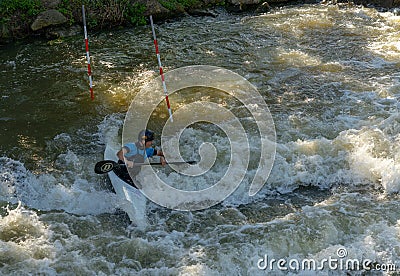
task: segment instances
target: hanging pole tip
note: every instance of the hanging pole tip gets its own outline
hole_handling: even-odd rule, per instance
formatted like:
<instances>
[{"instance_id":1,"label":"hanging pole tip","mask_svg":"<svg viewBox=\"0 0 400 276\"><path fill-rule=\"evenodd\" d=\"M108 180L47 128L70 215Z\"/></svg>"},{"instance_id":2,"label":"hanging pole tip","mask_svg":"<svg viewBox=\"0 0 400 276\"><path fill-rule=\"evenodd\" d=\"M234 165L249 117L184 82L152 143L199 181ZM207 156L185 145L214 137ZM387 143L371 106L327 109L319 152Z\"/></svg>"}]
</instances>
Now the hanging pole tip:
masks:
<instances>
[{"instance_id":1,"label":"hanging pole tip","mask_svg":"<svg viewBox=\"0 0 400 276\"><path fill-rule=\"evenodd\" d=\"M150 15L150 20L152 31L154 41L155 49L159 67L160 77L161 75L162 84L164 92L168 110L170 117L170 121L173 122L172 112L170 106L169 100L168 97L168 93L167 88L165 82L165 78L163 72L163 68L161 62L160 56L157 39L156 36L153 22L152 17L152 15Z\"/></svg>"},{"instance_id":2,"label":"hanging pole tip","mask_svg":"<svg viewBox=\"0 0 400 276\"><path fill-rule=\"evenodd\" d=\"M94 99L93 86L92 77L91 66L89 48L89 42L87 34L86 20L85 13L85 9L83 4L82 7L82 16L84 31L85 46L86 50L86 55L88 68L89 86L90 95L92 100Z\"/></svg>"}]
</instances>

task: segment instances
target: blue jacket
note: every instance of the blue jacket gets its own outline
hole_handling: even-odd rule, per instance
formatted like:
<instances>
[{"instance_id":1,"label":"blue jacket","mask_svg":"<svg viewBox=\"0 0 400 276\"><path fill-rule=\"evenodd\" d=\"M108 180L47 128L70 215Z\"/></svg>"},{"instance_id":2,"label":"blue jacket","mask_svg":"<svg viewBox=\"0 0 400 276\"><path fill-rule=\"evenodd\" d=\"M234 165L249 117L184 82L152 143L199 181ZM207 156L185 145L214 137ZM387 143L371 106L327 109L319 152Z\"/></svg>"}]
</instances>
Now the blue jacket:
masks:
<instances>
[{"instance_id":1,"label":"blue jacket","mask_svg":"<svg viewBox=\"0 0 400 276\"><path fill-rule=\"evenodd\" d=\"M157 154L157 151L153 148L139 149L136 144L137 143L128 143L124 145L124 147L127 151L128 152L124 154L125 158L129 160L132 160L134 156L138 154L142 155L144 159L149 158Z\"/></svg>"}]
</instances>

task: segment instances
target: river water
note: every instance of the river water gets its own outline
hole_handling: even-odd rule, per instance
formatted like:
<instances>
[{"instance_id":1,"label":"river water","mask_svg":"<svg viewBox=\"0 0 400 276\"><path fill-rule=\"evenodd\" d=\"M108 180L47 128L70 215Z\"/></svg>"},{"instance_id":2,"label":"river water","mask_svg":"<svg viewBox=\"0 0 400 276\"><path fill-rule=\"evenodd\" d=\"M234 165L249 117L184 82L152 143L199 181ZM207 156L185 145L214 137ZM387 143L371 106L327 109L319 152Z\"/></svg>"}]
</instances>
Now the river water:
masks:
<instances>
[{"instance_id":1,"label":"river water","mask_svg":"<svg viewBox=\"0 0 400 276\"><path fill-rule=\"evenodd\" d=\"M126 214L120 211L121 200L110 190L109 178L93 173L94 164L102 158L107 141L120 137L125 115L133 98L145 84L159 75L149 26L90 34L95 100L90 101L83 38L79 37L50 42L38 40L18 42L2 47L0 53L0 205L0 274L25 275L254 275L276 274L388 275L395 265L400 266L400 218L398 193L400 189L400 116L398 112L400 91L400 17L367 8L312 5L283 8L264 15L233 15L220 10L217 17L189 17L155 26L165 71L191 65L211 65L228 69L244 77L256 87L268 105L275 123L277 147L275 161L271 174L261 191L253 197L247 196L252 174L246 176L238 190L220 204L206 210L191 212L173 211L148 202L148 225L144 230L131 224ZM196 152L201 141L212 142L222 153L218 160L223 163L229 140L211 125L193 125L184 132L182 150ZM187 181L188 190L200 182L210 185L217 181L226 171L218 166L194 182ZM194 90L171 98L172 107L198 98L211 99L210 95ZM162 111L150 124L159 133L168 113ZM226 108L234 110L239 103L228 98L213 99ZM348 267L347 260L371 260L366 267ZM159 168L159 173L170 179L180 179L170 168ZM317 261L318 268L301 270L303 259ZM249 121L247 132L252 135L254 124ZM257 142L253 141L252 154L257 155ZM334 259L330 264L323 259Z\"/></svg>"}]
</instances>

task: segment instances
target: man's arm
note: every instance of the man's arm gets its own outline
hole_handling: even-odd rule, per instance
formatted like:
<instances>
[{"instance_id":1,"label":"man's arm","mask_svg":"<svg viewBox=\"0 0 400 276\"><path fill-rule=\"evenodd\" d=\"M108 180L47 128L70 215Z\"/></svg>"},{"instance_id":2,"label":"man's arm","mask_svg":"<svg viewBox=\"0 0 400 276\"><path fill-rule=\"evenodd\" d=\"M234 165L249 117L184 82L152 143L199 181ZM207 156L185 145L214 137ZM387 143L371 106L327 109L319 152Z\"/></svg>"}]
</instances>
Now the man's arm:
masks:
<instances>
[{"instance_id":1,"label":"man's arm","mask_svg":"<svg viewBox=\"0 0 400 276\"><path fill-rule=\"evenodd\" d=\"M160 150L156 150L156 155L159 156L160 156L160 161L163 167L164 166L166 165L166 161L162 151Z\"/></svg>"},{"instance_id":2,"label":"man's arm","mask_svg":"<svg viewBox=\"0 0 400 276\"><path fill-rule=\"evenodd\" d=\"M124 161L124 153L122 148L121 151L120 149L117 153L117 156L119 160Z\"/></svg>"},{"instance_id":3,"label":"man's arm","mask_svg":"<svg viewBox=\"0 0 400 276\"><path fill-rule=\"evenodd\" d=\"M132 168L134 166L134 162L132 161L130 161L125 158L125 154L129 152L129 149L125 147L124 147L119 151L117 152L117 156L119 159L120 160L124 161L124 162L128 167Z\"/></svg>"}]
</instances>

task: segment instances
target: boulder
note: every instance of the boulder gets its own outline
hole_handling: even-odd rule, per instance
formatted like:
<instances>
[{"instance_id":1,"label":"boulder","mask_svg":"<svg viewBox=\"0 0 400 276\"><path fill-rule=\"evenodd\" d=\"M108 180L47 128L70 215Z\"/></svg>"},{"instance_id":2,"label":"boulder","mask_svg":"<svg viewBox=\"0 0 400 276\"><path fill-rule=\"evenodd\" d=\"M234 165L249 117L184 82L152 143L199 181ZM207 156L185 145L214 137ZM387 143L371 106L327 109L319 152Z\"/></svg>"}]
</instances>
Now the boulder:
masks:
<instances>
[{"instance_id":1,"label":"boulder","mask_svg":"<svg viewBox=\"0 0 400 276\"><path fill-rule=\"evenodd\" d=\"M265 2L263 3L257 7L256 12L257 13L266 13L270 11L272 10L270 9L272 9L268 3L269 2Z\"/></svg>"},{"instance_id":2,"label":"boulder","mask_svg":"<svg viewBox=\"0 0 400 276\"><path fill-rule=\"evenodd\" d=\"M209 9L191 9L187 11L189 15L200 16L207 16L215 17L219 16L213 11Z\"/></svg>"},{"instance_id":3,"label":"boulder","mask_svg":"<svg viewBox=\"0 0 400 276\"><path fill-rule=\"evenodd\" d=\"M262 1L260 0L228 0L227 3L234 5L256 5L260 3Z\"/></svg>"},{"instance_id":4,"label":"boulder","mask_svg":"<svg viewBox=\"0 0 400 276\"><path fill-rule=\"evenodd\" d=\"M228 0L227 3L234 5L250 5L248 6L261 4L266 1L264 0ZM290 2L290 0L268 0L268 3L271 4L278 4L283 3Z\"/></svg>"},{"instance_id":5,"label":"boulder","mask_svg":"<svg viewBox=\"0 0 400 276\"><path fill-rule=\"evenodd\" d=\"M48 39L55 39L59 38L68 37L74 36L83 33L82 28L82 27L78 25L73 25L75 26L61 26L51 27L47 29L46 30L46 34L45 34Z\"/></svg>"},{"instance_id":6,"label":"boulder","mask_svg":"<svg viewBox=\"0 0 400 276\"><path fill-rule=\"evenodd\" d=\"M393 0L354 0L355 5L356 4L367 5L376 5L380 7L386 8L390 8L395 6L395 1Z\"/></svg>"},{"instance_id":7,"label":"boulder","mask_svg":"<svg viewBox=\"0 0 400 276\"><path fill-rule=\"evenodd\" d=\"M35 31L42 29L46 27L51 26L62 24L67 22L67 18L62 14L58 11L53 9L52 10L48 10L41 13L40 13L32 24L31 27L32 30Z\"/></svg>"},{"instance_id":8,"label":"boulder","mask_svg":"<svg viewBox=\"0 0 400 276\"><path fill-rule=\"evenodd\" d=\"M157 18L164 18L171 13L168 9L164 7L156 0L141 0L137 2L143 4L146 6L146 10L144 13L145 16L147 16L151 15Z\"/></svg>"}]
</instances>

